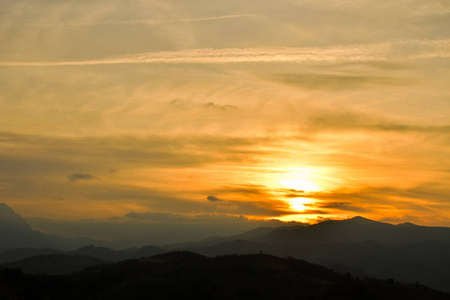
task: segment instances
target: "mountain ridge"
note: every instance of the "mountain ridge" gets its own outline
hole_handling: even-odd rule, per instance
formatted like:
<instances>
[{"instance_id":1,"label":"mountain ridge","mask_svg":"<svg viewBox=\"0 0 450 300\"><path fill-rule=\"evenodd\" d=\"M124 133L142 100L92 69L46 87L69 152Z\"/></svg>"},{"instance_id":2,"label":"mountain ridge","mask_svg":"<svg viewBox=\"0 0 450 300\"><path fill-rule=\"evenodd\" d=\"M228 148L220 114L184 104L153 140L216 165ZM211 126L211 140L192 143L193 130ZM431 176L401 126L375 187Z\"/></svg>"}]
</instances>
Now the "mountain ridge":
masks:
<instances>
[{"instance_id":1,"label":"mountain ridge","mask_svg":"<svg viewBox=\"0 0 450 300\"><path fill-rule=\"evenodd\" d=\"M282 257L289 256L332 267L349 270L361 274L367 274L381 278L396 278L406 282L420 282L438 290L450 292L450 286L441 278L450 278L450 228L421 226L410 223L395 225L358 217L344 220L328 220L317 224L302 226L283 226L275 228L265 227L256 228L238 235L219 237L211 237L201 241L169 245L159 247L153 246L115 250L105 247L106 243L93 243L88 239L79 239L75 241L58 237L48 236L30 229L24 229L29 234L34 234L42 239L35 241L30 239L22 249L0 253L0 263L9 263L13 260L24 259L31 256L46 254L58 255L64 250L63 254L89 256L111 262L115 262L158 254L176 250L184 250L191 251L212 257L219 255L265 253ZM55 245L70 242L72 249L48 249ZM36 249L29 249L32 245ZM19 237L25 239L26 235ZM10 245L23 245L11 243Z\"/></svg>"},{"instance_id":2,"label":"mountain ridge","mask_svg":"<svg viewBox=\"0 0 450 300\"><path fill-rule=\"evenodd\" d=\"M450 300L450 295L432 290L417 283L407 285L396 282L392 279L382 280L368 278L360 279L348 274L339 274L323 266L292 258L284 258L263 254L239 255L228 255L211 258L187 251L181 251L157 255L149 258L129 260L112 264L96 265L70 275L60 276L24 275L19 269L10 269L0 272L0 297L7 299L21 298L26 299L163 299L323 299L405 299Z\"/></svg>"},{"instance_id":3,"label":"mountain ridge","mask_svg":"<svg viewBox=\"0 0 450 300\"><path fill-rule=\"evenodd\" d=\"M76 249L87 244L92 244L103 245L108 243L99 240L95 240L88 238L67 238L55 235L45 234L37 230L33 230L25 220L10 207L4 203L0 203L0 239L3 243L0 243L0 252L3 252L19 248L53 248L57 250L61 250L68 251Z\"/></svg>"}]
</instances>

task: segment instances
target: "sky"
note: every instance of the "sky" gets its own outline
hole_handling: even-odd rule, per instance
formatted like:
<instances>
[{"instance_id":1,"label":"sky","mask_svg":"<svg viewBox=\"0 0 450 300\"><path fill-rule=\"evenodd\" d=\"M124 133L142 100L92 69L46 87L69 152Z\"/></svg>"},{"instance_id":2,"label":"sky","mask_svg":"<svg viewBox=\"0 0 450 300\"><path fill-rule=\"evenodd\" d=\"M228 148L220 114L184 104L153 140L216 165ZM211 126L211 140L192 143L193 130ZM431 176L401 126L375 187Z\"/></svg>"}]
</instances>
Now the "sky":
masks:
<instances>
[{"instance_id":1,"label":"sky","mask_svg":"<svg viewBox=\"0 0 450 300\"><path fill-rule=\"evenodd\" d=\"M339 0L322 1L302 0L259 1L103 0L0 0L0 200L26 218L34 228L52 233L113 238L108 232L98 233L89 226L157 226L174 225L203 227L206 234L228 234L260 225L277 226L283 221L310 222L359 216L392 223L410 222L432 226L450 226L450 0Z\"/></svg>"}]
</instances>

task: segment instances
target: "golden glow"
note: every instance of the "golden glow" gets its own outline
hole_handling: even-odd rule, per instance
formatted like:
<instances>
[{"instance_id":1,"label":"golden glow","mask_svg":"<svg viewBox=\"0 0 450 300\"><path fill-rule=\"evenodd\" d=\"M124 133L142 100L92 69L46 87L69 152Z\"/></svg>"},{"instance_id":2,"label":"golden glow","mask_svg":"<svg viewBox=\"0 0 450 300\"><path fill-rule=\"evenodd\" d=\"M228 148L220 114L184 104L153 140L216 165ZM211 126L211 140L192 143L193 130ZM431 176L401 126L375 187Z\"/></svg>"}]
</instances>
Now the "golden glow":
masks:
<instances>
[{"instance_id":1,"label":"golden glow","mask_svg":"<svg viewBox=\"0 0 450 300\"><path fill-rule=\"evenodd\" d=\"M307 198L295 198L290 200L290 205L292 209L299 211L303 211L308 209L307 203L308 204L309 204L313 202L313 199Z\"/></svg>"},{"instance_id":2,"label":"golden glow","mask_svg":"<svg viewBox=\"0 0 450 300\"><path fill-rule=\"evenodd\" d=\"M318 221L316 220L322 216L319 214L297 214L293 215L288 215L278 218L276 219L278 219L285 222L291 222L293 221L298 222L314 224Z\"/></svg>"},{"instance_id":3,"label":"golden glow","mask_svg":"<svg viewBox=\"0 0 450 300\"><path fill-rule=\"evenodd\" d=\"M305 179L297 178L288 178L280 180L282 181L279 182L286 188L307 192L313 192L318 191L321 189L313 182Z\"/></svg>"},{"instance_id":4,"label":"golden glow","mask_svg":"<svg viewBox=\"0 0 450 300\"><path fill-rule=\"evenodd\" d=\"M442 21L441 12L449 9L445 4L422 5L419 14L413 5L394 5L382 0L375 8L365 11L357 30L335 26L336 22L349 26L348 15L360 15L360 7L351 1L315 1L302 1L305 12L321 13L339 7L331 19L325 13L322 26L306 23L302 17L291 18L291 12L298 10L298 1L284 1L282 5L267 0L257 9L265 18L240 13L251 9L251 4L221 6L220 14L205 14L194 5L186 6L181 0L162 6L159 1L127 1L125 15L121 4L105 7L102 1L48 1L48 9L42 9L40 1L27 1L26 11L21 1L10 1L2 9L1 41L0 76L4 76L0 95L0 202L11 204L26 216L72 219L107 218L148 211L175 214L223 214L247 217L269 217L296 220L362 215L375 219L449 226L450 196L450 150L448 143L450 76L450 26ZM398 40L398 36L417 37L416 26L397 26L398 30L388 30L398 24L410 24L411 18L424 24L419 37ZM253 31L259 28L271 28L275 36ZM305 37L300 44L292 41L292 35ZM229 28L249 24L230 34ZM221 1L208 1L214 8ZM384 22L372 22L382 17Z\"/></svg>"}]
</instances>

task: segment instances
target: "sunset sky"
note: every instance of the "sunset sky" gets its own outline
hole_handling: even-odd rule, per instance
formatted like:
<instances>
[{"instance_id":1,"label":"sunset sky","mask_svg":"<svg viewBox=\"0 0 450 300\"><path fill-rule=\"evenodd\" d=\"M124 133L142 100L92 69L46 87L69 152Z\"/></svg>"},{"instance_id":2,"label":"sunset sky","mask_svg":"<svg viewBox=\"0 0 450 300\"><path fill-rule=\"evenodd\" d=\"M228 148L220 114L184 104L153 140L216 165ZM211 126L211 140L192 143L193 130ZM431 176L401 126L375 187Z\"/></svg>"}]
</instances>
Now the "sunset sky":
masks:
<instances>
[{"instance_id":1,"label":"sunset sky","mask_svg":"<svg viewBox=\"0 0 450 300\"><path fill-rule=\"evenodd\" d=\"M424 225L450 226L450 1L446 0L352 0L209 1L115 0L0 0L0 200L31 221L33 227L55 233L50 224L86 222L145 222L155 224L192 222L206 226L217 222L226 226L238 222L259 224L264 219L311 222L328 218L341 219L358 215L392 223L411 222Z\"/></svg>"}]
</instances>

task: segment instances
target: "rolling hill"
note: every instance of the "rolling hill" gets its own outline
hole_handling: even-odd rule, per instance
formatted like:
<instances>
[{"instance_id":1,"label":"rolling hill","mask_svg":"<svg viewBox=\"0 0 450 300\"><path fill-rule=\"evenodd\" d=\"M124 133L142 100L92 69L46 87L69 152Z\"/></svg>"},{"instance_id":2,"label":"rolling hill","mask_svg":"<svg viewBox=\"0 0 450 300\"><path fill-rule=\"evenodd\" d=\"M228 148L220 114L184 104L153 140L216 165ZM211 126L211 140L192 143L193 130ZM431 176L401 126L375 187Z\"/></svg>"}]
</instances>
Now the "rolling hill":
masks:
<instances>
[{"instance_id":1,"label":"rolling hill","mask_svg":"<svg viewBox=\"0 0 450 300\"><path fill-rule=\"evenodd\" d=\"M166 299L343 299L437 299L450 299L450 295L434 291L418 284L408 285L398 283L393 280L357 279L350 275L341 275L322 266L291 258L283 258L261 254L220 256L212 259L195 253L182 251L163 254L143 259L129 260L113 264L99 265L71 275L61 276L28 275L16 270L5 270L0 276L0 298L5 299Z\"/></svg>"}]
</instances>

